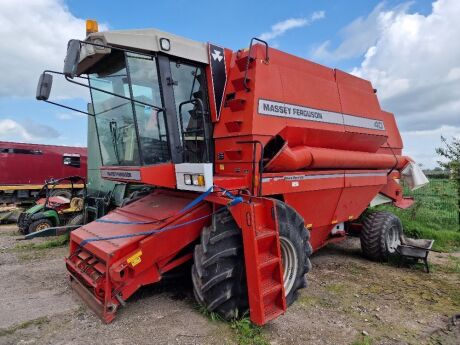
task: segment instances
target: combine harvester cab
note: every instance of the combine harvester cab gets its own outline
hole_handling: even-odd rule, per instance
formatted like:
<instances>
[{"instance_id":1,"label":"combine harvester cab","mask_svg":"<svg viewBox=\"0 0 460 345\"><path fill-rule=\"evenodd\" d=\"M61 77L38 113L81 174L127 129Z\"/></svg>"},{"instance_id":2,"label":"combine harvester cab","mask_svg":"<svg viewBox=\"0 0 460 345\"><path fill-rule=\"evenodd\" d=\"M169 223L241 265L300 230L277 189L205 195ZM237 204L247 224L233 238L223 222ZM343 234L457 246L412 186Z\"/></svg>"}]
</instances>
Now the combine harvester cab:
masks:
<instances>
[{"instance_id":1,"label":"combine harvester cab","mask_svg":"<svg viewBox=\"0 0 460 345\"><path fill-rule=\"evenodd\" d=\"M268 47L265 41L252 39L249 49L234 52L216 45L196 42L154 29L98 32L95 22L90 21L86 41L70 40L63 73L47 71L40 77L36 98L49 102L53 73L63 74L68 81L90 89L92 100L90 115L95 117L103 165L100 170L103 178L124 183L154 186L153 191L134 195L121 207L71 233L70 254L66 261L72 286L103 320L112 322L118 307L142 286L157 282L170 270L193 260L191 273L196 301L230 320L249 310L252 322L262 325L283 313L296 298L299 289L305 287L305 275L310 269L309 255L324 245L343 239L351 223L355 222L369 206L390 201L401 207L408 207L414 201L403 198L400 178L411 179L414 189L427 181L412 160L402 155L402 141L393 115L381 109L374 90L369 82L338 70L328 68ZM362 251L373 260L384 260L393 252L402 232L400 221L393 215L376 213L363 222ZM385 218L392 227L376 226L377 219Z\"/></svg>"}]
</instances>

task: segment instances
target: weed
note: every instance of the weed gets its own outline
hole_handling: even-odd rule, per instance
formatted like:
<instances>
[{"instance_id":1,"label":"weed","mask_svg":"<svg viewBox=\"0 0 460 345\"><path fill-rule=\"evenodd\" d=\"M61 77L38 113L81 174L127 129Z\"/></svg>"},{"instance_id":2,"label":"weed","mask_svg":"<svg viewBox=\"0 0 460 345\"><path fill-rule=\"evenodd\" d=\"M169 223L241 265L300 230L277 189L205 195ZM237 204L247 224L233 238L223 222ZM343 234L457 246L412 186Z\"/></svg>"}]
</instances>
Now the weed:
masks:
<instances>
[{"instance_id":1,"label":"weed","mask_svg":"<svg viewBox=\"0 0 460 345\"><path fill-rule=\"evenodd\" d=\"M373 343L372 339L368 336L360 336L360 338L352 343L352 345L372 345Z\"/></svg>"},{"instance_id":2,"label":"weed","mask_svg":"<svg viewBox=\"0 0 460 345\"><path fill-rule=\"evenodd\" d=\"M235 332L237 337L237 341L239 345L268 345L269 343L265 338L262 333L261 327L255 325L251 322L249 318L246 317L239 320L235 320L231 322L231 327Z\"/></svg>"},{"instance_id":3,"label":"weed","mask_svg":"<svg viewBox=\"0 0 460 345\"><path fill-rule=\"evenodd\" d=\"M217 314L213 312L208 311L205 307L201 306L196 306L196 308L200 313L208 318L213 321L223 322L230 326L236 335L236 339L239 345L267 345L270 343L263 337L261 327L254 325L246 315L241 318L236 318L229 322L227 322L221 317Z\"/></svg>"},{"instance_id":4,"label":"weed","mask_svg":"<svg viewBox=\"0 0 460 345\"><path fill-rule=\"evenodd\" d=\"M212 321L224 321L217 313L209 311L209 310L204 307L200 305L197 305L196 308L200 313Z\"/></svg>"},{"instance_id":5,"label":"weed","mask_svg":"<svg viewBox=\"0 0 460 345\"><path fill-rule=\"evenodd\" d=\"M36 319L27 321L17 324L5 329L0 329L0 337L8 335L10 335L21 329L24 329L30 326L34 325L38 326L49 322L49 319L46 317Z\"/></svg>"}]
</instances>

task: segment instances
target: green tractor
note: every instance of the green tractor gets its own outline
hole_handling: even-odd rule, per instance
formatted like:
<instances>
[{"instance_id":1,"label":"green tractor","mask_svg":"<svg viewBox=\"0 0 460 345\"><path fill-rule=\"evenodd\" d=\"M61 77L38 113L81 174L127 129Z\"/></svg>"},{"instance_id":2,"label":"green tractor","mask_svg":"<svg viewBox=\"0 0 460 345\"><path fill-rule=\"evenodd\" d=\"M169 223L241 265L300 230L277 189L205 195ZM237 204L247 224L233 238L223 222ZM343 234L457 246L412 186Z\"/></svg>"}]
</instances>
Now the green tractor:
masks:
<instances>
[{"instance_id":1,"label":"green tractor","mask_svg":"<svg viewBox=\"0 0 460 345\"><path fill-rule=\"evenodd\" d=\"M46 181L39 194L41 198L37 200L35 205L20 214L18 221L18 226L19 230L22 234L26 235L41 231L50 228L64 226L75 226L84 224L85 218L86 186L86 182L84 178L79 176L70 176L58 179L53 179ZM64 181L68 182L71 187L69 192L65 195L59 195L62 193L56 193L55 187ZM76 188L76 185L83 185L83 189Z\"/></svg>"}]
</instances>

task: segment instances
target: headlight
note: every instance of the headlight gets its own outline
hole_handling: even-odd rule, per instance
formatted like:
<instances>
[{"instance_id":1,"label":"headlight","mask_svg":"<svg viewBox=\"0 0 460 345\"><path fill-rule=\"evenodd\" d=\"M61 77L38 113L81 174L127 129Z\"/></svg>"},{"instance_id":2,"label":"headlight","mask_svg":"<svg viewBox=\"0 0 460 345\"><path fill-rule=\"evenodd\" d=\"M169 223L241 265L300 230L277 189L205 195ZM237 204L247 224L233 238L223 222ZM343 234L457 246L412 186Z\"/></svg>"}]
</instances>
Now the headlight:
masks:
<instances>
[{"instance_id":1,"label":"headlight","mask_svg":"<svg viewBox=\"0 0 460 345\"><path fill-rule=\"evenodd\" d=\"M190 174L184 174L184 184L187 185L192 185L192 175Z\"/></svg>"},{"instance_id":2,"label":"headlight","mask_svg":"<svg viewBox=\"0 0 460 345\"><path fill-rule=\"evenodd\" d=\"M205 185L204 176L202 175L196 174L192 176L192 181L194 186L203 186Z\"/></svg>"}]
</instances>

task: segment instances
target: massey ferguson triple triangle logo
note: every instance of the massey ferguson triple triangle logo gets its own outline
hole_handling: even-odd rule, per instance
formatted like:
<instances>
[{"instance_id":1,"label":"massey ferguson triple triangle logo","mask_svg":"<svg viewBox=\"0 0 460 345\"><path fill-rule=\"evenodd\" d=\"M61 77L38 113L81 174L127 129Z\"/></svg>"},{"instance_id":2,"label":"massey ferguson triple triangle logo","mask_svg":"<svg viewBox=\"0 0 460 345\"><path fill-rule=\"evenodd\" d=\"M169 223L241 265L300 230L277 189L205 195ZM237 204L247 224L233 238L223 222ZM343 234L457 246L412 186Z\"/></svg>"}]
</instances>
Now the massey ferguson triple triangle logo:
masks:
<instances>
[{"instance_id":1,"label":"massey ferguson triple triangle logo","mask_svg":"<svg viewBox=\"0 0 460 345\"><path fill-rule=\"evenodd\" d=\"M221 51L217 50L213 50L215 51L211 54L213 59L214 60L218 60L220 63L223 58L222 54L221 56Z\"/></svg>"},{"instance_id":2,"label":"massey ferguson triple triangle logo","mask_svg":"<svg viewBox=\"0 0 460 345\"><path fill-rule=\"evenodd\" d=\"M224 48L211 44L209 44L209 56L212 78L212 89L215 101L215 111L217 119L219 119L223 100L226 82L227 77L226 72L226 65Z\"/></svg>"}]
</instances>

